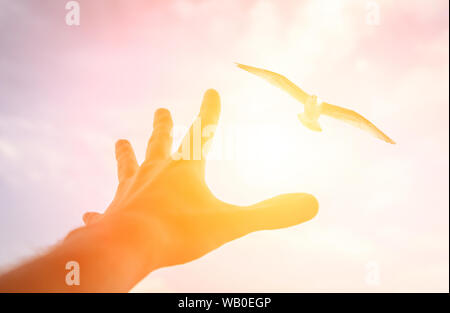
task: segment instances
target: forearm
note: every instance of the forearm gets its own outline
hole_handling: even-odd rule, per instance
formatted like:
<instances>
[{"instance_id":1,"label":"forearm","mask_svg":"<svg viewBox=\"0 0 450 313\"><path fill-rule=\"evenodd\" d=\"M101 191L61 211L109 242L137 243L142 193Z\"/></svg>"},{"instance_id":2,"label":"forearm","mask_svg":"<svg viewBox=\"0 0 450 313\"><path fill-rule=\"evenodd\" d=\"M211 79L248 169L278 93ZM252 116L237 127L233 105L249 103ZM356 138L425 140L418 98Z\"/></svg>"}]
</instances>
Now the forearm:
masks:
<instances>
[{"instance_id":1,"label":"forearm","mask_svg":"<svg viewBox=\"0 0 450 313\"><path fill-rule=\"evenodd\" d=\"M0 291L5 292L127 292L153 269L153 261L148 251L137 248L143 246L136 243L140 237L135 229L131 229L122 223L106 222L100 222L91 226L78 229L73 232L63 241L46 254L31 261L7 273L0 277ZM79 265L80 285L67 285L65 276L71 271L66 268L66 263L75 260Z\"/></svg>"}]
</instances>

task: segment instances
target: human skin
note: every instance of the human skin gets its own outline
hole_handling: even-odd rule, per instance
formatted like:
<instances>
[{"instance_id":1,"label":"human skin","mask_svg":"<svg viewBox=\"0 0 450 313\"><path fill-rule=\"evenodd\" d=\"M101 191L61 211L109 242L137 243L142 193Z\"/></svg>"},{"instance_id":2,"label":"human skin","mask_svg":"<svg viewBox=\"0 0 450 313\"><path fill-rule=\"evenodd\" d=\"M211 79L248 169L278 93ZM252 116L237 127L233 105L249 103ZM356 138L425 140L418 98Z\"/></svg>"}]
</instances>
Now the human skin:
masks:
<instances>
[{"instance_id":1,"label":"human skin","mask_svg":"<svg viewBox=\"0 0 450 313\"><path fill-rule=\"evenodd\" d=\"M170 112L160 108L155 112L152 136L148 143L145 161L139 166L130 143L120 139L116 144L116 154L119 184L114 199L104 213L88 212L82 217L86 225L71 232L67 237L48 252L0 276L0 291L7 292L127 292L148 274L160 268L189 262L202 256L228 242L255 231L289 227L312 219L318 212L318 202L312 195L302 193L285 194L248 206L240 206L229 204L217 199L211 192L205 182L205 160L204 155L198 160L174 158L171 154L172 140L171 132L173 124ZM210 89L205 93L199 115L202 132L208 136L201 144L203 149L211 139L220 114L220 98L215 90ZM65 279L67 272L65 266L68 261L77 261L80 266L80 285L67 286ZM187 136L192 136L194 131L192 126Z\"/></svg>"}]
</instances>

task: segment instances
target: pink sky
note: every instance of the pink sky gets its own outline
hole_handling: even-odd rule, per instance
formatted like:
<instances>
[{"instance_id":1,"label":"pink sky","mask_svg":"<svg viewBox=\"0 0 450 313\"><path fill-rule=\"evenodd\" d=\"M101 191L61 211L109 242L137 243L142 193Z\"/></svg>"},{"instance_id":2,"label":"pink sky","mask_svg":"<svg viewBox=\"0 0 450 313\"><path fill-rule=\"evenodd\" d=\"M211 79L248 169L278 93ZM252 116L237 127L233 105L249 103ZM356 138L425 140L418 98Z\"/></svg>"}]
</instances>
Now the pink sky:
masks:
<instances>
[{"instance_id":1,"label":"pink sky","mask_svg":"<svg viewBox=\"0 0 450 313\"><path fill-rule=\"evenodd\" d=\"M65 25L65 1L41 1L11 0L0 3L0 241L0 267L6 267L56 242L70 229L81 225L81 214L87 210L103 210L112 198L116 182L113 150L115 140L124 137L131 140L141 160L151 128L153 110L161 106L171 109L180 134L197 112L202 94L208 88L216 88L222 96L222 117L213 151L216 156L228 148L226 138L233 137L238 148L251 147L258 150L258 160L210 160L206 179L212 191L223 200L235 203L251 203L283 192L311 192L319 199L319 215L308 223L284 230L256 233L231 243L192 263L160 270L150 275L136 287L136 291L237 291L449 291L449 145L449 83L448 0L359 1L236 0L170 1L81 1L81 23L78 28ZM315 134L302 127L296 117L302 107L286 95L257 78L236 68L233 61L262 67L284 74L306 90L317 94L326 101L354 109L370 119L399 144L388 145L339 122L322 119L323 133ZM377 3L380 14L380 25L367 25L367 3ZM375 268L380 279L374 284L367 277ZM229 135L230 129L239 129L238 136Z\"/></svg>"}]
</instances>

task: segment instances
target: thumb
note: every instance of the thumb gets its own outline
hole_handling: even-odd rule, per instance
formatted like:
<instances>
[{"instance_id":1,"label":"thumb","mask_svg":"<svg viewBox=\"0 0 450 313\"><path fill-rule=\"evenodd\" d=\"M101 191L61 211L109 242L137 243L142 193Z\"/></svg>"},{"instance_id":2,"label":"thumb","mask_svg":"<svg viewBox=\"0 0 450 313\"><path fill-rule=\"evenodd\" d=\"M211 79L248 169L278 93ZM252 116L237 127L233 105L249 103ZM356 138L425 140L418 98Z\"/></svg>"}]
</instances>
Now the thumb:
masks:
<instances>
[{"instance_id":1,"label":"thumb","mask_svg":"<svg viewBox=\"0 0 450 313\"><path fill-rule=\"evenodd\" d=\"M314 196L304 193L295 193L280 195L263 201L248 207L241 208L238 212L238 222L240 230L246 234L252 232L260 230L266 230L282 228L293 226L307 221L313 218L318 213L318 201Z\"/></svg>"}]
</instances>

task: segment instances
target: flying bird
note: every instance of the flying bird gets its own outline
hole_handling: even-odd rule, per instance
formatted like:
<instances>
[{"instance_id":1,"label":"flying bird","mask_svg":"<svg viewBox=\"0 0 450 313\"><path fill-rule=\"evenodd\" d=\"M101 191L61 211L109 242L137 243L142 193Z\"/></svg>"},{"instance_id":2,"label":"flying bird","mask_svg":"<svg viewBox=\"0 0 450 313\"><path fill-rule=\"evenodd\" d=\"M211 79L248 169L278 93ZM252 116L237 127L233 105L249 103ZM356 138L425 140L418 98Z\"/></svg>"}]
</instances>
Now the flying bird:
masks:
<instances>
[{"instance_id":1,"label":"flying bird","mask_svg":"<svg viewBox=\"0 0 450 313\"><path fill-rule=\"evenodd\" d=\"M372 123L361 115L352 110L341 107L324 102L318 102L316 95L310 95L282 75L274 72L242 64L236 63L238 67L260 77L286 92L299 101L304 104L304 113L297 115L302 124L311 130L316 131L322 131L318 119L322 115L329 116L345 122L369 132L376 137L390 144L395 144L395 142L385 134Z\"/></svg>"}]
</instances>

